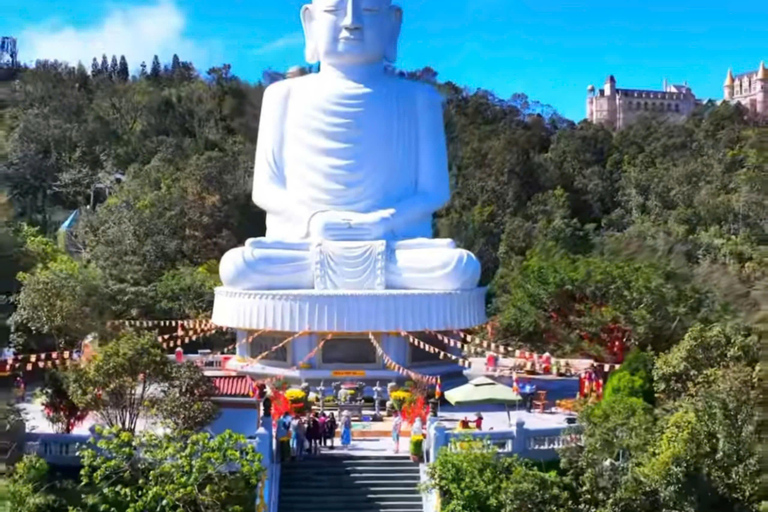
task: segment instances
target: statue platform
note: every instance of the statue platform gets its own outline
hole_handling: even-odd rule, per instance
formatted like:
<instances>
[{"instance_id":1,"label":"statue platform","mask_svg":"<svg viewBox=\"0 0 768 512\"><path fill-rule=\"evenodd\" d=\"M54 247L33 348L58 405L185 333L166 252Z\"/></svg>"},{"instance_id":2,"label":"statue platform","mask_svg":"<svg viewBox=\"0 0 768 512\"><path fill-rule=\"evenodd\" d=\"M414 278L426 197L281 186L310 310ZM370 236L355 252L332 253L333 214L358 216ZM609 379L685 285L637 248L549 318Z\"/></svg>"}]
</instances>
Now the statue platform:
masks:
<instances>
[{"instance_id":1,"label":"statue platform","mask_svg":"<svg viewBox=\"0 0 768 512\"><path fill-rule=\"evenodd\" d=\"M215 289L215 298L212 320L215 324L245 331L264 330L283 332L315 332L342 333L446 331L470 328L486 322L485 288L453 291L374 290L309 290L245 291L222 287Z\"/></svg>"}]
</instances>

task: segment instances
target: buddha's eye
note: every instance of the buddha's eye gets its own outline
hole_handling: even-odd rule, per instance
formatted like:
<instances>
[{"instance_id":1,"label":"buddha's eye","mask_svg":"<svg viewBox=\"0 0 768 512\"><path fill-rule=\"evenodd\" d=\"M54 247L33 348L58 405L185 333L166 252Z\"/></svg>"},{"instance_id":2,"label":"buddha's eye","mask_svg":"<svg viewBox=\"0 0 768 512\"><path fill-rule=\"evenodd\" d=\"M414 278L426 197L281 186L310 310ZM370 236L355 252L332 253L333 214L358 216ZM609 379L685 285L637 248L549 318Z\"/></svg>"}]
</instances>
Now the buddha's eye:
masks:
<instances>
[{"instance_id":1,"label":"buddha's eye","mask_svg":"<svg viewBox=\"0 0 768 512\"><path fill-rule=\"evenodd\" d=\"M364 8L363 11L365 13L371 14L380 12L380 9L375 7L366 7L368 8Z\"/></svg>"}]
</instances>

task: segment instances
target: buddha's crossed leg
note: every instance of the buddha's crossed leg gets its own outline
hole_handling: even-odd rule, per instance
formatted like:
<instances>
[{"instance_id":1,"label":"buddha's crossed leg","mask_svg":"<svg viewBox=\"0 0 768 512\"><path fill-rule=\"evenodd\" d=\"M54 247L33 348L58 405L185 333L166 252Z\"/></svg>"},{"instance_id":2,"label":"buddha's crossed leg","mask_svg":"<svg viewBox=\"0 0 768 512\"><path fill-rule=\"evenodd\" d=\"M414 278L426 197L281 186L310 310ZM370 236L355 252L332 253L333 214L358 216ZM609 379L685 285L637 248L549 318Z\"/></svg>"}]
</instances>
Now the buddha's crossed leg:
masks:
<instances>
[{"instance_id":1,"label":"buddha's crossed leg","mask_svg":"<svg viewBox=\"0 0 768 512\"><path fill-rule=\"evenodd\" d=\"M385 263L386 289L434 290L441 291L471 289L477 286L480 276L480 264L474 255L468 251L456 248L451 240L416 239L393 242L392 250L388 251ZM250 239L245 246L231 250L221 259L220 272L223 286L245 290L311 289L315 287L314 264L311 241L283 242L262 239Z\"/></svg>"}]
</instances>

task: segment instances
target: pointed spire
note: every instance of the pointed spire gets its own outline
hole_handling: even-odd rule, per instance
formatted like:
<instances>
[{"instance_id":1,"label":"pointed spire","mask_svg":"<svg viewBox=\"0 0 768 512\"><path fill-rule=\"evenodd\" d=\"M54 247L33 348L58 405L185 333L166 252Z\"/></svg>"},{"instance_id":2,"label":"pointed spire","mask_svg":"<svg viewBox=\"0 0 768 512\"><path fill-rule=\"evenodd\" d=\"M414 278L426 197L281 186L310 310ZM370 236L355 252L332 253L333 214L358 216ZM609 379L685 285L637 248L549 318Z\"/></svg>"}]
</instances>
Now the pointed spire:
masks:
<instances>
[{"instance_id":1,"label":"pointed spire","mask_svg":"<svg viewBox=\"0 0 768 512\"><path fill-rule=\"evenodd\" d=\"M766 69L764 61L761 61L757 74L757 79L764 80L768 80L768 69Z\"/></svg>"},{"instance_id":2,"label":"pointed spire","mask_svg":"<svg viewBox=\"0 0 768 512\"><path fill-rule=\"evenodd\" d=\"M724 86L729 87L734 85L734 78L732 72L733 71L729 68L727 76L725 81Z\"/></svg>"}]
</instances>

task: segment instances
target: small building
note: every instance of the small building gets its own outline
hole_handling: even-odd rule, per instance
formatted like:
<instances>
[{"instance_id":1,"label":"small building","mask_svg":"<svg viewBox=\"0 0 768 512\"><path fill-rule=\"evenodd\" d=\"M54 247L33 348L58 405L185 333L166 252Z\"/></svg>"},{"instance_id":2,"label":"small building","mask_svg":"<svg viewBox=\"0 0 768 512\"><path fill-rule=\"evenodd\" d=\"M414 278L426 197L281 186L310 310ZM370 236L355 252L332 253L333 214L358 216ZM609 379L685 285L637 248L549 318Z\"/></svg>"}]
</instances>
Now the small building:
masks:
<instances>
[{"instance_id":1,"label":"small building","mask_svg":"<svg viewBox=\"0 0 768 512\"><path fill-rule=\"evenodd\" d=\"M724 85L724 100L734 104L738 103L749 109L750 112L764 116L768 115L768 71L763 60L757 70L742 73L734 76L731 69L728 70Z\"/></svg>"},{"instance_id":2,"label":"small building","mask_svg":"<svg viewBox=\"0 0 768 512\"><path fill-rule=\"evenodd\" d=\"M662 116L671 121L682 121L693 111L697 104L695 96L687 84L679 85L670 85L665 82L662 90L622 89L616 87L616 80L612 74L606 80L602 89L597 89L592 85L588 86L587 109L586 119L594 123L600 123L615 129L621 129L629 125L642 116L647 115Z\"/></svg>"}]
</instances>

